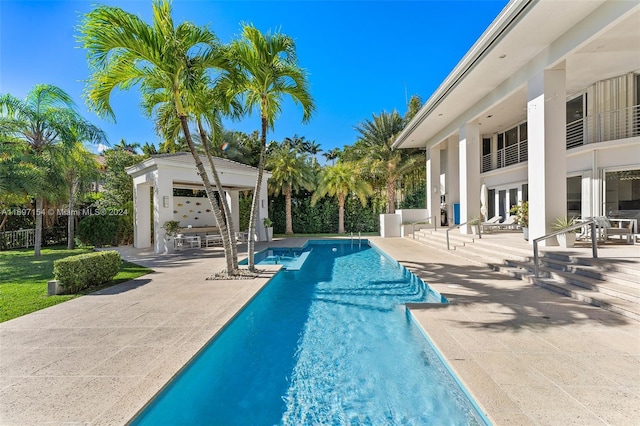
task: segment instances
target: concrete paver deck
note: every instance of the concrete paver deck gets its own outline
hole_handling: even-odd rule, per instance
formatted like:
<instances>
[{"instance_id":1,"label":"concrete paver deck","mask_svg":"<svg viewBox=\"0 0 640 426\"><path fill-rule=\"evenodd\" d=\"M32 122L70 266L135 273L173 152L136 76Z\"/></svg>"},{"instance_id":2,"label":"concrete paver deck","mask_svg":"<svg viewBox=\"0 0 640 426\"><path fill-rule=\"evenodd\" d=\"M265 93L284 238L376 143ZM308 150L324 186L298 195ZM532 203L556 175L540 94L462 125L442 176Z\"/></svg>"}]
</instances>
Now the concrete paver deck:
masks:
<instances>
[{"instance_id":1,"label":"concrete paver deck","mask_svg":"<svg viewBox=\"0 0 640 426\"><path fill-rule=\"evenodd\" d=\"M225 266L220 249L188 250L178 255L161 255L135 250L123 250L125 259L153 268L154 273L129 282L0 324L0 424L124 424L141 409L188 360L263 287L274 271L254 280L206 281L205 277ZM411 312L461 380L495 424L538 424L542 425L593 424L633 425L640 416L640 323L539 288L446 253L403 239L372 238L376 245L409 268L453 302L449 305L410 305ZM300 246L305 238L276 241L268 245Z\"/></svg>"},{"instance_id":2,"label":"concrete paver deck","mask_svg":"<svg viewBox=\"0 0 640 426\"><path fill-rule=\"evenodd\" d=\"M486 267L454 255L430 248L407 239L373 239L375 244L408 268L451 301L449 305L410 305L411 312L449 364L495 425L586 425L590 424L637 425L640 418L640 323L630 319L543 289L524 281L491 271Z\"/></svg>"}]
</instances>

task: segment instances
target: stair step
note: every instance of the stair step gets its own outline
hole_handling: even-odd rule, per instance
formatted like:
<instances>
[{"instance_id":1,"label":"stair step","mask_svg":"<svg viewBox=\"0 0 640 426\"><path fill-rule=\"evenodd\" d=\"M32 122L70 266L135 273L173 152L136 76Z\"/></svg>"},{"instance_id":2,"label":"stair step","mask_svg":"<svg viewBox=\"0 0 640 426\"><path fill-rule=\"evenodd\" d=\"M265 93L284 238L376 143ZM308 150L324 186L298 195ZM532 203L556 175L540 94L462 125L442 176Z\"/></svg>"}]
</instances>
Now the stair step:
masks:
<instances>
[{"instance_id":1,"label":"stair step","mask_svg":"<svg viewBox=\"0 0 640 426\"><path fill-rule=\"evenodd\" d=\"M544 256L541 260L541 264L547 268L568 273L617 284L629 287L633 289L640 290L640 279L636 276L614 270L608 271L598 265L585 265L573 263L568 263L554 259L549 259Z\"/></svg>"},{"instance_id":2,"label":"stair step","mask_svg":"<svg viewBox=\"0 0 640 426\"><path fill-rule=\"evenodd\" d=\"M640 305L621 299L597 292L592 291L568 284L559 282L553 279L545 278L534 278L531 279L533 283L544 288L561 294L590 304L635 320L640 321Z\"/></svg>"},{"instance_id":3,"label":"stair step","mask_svg":"<svg viewBox=\"0 0 640 426\"><path fill-rule=\"evenodd\" d=\"M525 280L547 289L628 317L640 321L640 266L636 263L618 259L595 259L579 257L572 254L553 251L542 251L540 258L540 278L536 278L533 273L532 250L521 247L506 247L497 240L479 239L473 235L450 234L451 249L449 253L477 263L486 265L493 270L512 277ZM417 242L446 252L446 235L444 231L431 229L418 231L414 237Z\"/></svg>"}]
</instances>

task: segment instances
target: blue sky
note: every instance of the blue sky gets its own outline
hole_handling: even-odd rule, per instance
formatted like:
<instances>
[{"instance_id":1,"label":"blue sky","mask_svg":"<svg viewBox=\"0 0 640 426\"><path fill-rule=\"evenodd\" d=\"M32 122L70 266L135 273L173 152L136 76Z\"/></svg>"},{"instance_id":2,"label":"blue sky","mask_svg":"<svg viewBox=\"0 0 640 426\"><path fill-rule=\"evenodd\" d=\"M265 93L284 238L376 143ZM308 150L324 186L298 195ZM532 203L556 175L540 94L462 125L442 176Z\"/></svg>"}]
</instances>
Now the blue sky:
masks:
<instances>
[{"instance_id":1,"label":"blue sky","mask_svg":"<svg viewBox=\"0 0 640 426\"><path fill-rule=\"evenodd\" d=\"M278 30L296 39L299 64L308 71L311 91L316 103L316 113L309 123L301 124L302 111L292 103L287 103L268 139L278 141L295 134L317 141L323 150L354 144L357 133L353 128L376 112L397 110L404 115L407 97L417 93L425 102L506 4L507 0L441 1L229 1L173 0L173 15L176 22L188 20L200 25L208 25L224 43L239 35L241 22L250 22L263 31ZM151 121L140 113L138 91L114 92L112 100L117 122L113 123L99 118L87 110L82 97L84 82L89 76L85 53L75 39L79 17L97 3L115 5L150 22L151 0L101 1L60 1L0 0L0 93L9 93L22 99L35 84L47 83L59 86L74 98L82 114L105 131L112 145L122 138L131 143L159 142ZM239 121L226 123L226 128L250 132L259 128L259 117L256 113Z\"/></svg>"}]
</instances>

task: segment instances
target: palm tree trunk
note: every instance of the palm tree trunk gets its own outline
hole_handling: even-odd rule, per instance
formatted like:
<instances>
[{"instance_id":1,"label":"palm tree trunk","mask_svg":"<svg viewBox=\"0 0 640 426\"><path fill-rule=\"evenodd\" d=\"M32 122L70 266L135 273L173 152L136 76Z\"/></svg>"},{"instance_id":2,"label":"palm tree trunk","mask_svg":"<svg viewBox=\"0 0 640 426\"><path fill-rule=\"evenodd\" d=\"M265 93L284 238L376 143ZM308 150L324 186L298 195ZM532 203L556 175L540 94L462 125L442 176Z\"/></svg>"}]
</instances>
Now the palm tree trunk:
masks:
<instances>
[{"instance_id":1,"label":"palm tree trunk","mask_svg":"<svg viewBox=\"0 0 640 426\"><path fill-rule=\"evenodd\" d=\"M285 197L286 219L286 227L285 234L293 234L292 223L292 192L291 185L287 185L285 192Z\"/></svg>"},{"instance_id":2,"label":"palm tree trunk","mask_svg":"<svg viewBox=\"0 0 640 426\"><path fill-rule=\"evenodd\" d=\"M260 199L260 191L262 183L266 152L267 117L263 114L261 117L261 147L256 184L254 190L249 225L249 230L248 247L247 251L248 255L248 268L251 272L255 270L255 262L254 258L255 246L255 242L253 236L255 233L257 217L257 213ZM262 111L264 111L264 107L263 105Z\"/></svg>"},{"instance_id":3,"label":"palm tree trunk","mask_svg":"<svg viewBox=\"0 0 640 426\"><path fill-rule=\"evenodd\" d=\"M219 206L216 200L214 192L205 169L195 148L189 129L186 115L178 111L179 118L181 123L185 138L196 164L196 167L200 175L202 180L213 211L219 226L221 235L223 239L228 238L227 228ZM227 252L225 249L226 270L228 275L231 275L235 273L231 256L227 256Z\"/></svg>"},{"instance_id":4,"label":"palm tree trunk","mask_svg":"<svg viewBox=\"0 0 640 426\"><path fill-rule=\"evenodd\" d=\"M395 213L395 180L388 180L386 184L387 200L388 205L387 210L387 214L391 214Z\"/></svg>"},{"instance_id":5,"label":"palm tree trunk","mask_svg":"<svg viewBox=\"0 0 640 426\"><path fill-rule=\"evenodd\" d=\"M42 230L43 226L43 210L44 200L42 196L38 196L36 199L35 225L34 248L34 256L37 257L41 255Z\"/></svg>"},{"instance_id":6,"label":"palm tree trunk","mask_svg":"<svg viewBox=\"0 0 640 426\"><path fill-rule=\"evenodd\" d=\"M238 267L237 245L235 235L235 229L229 206L225 196L219 176L215 167L211 153L208 144L208 139L206 133L203 128L199 118L197 122L200 135L212 172L213 177L222 205L227 225L227 238L222 237L225 256L229 255L232 260L234 274Z\"/></svg>"},{"instance_id":7,"label":"palm tree trunk","mask_svg":"<svg viewBox=\"0 0 640 426\"><path fill-rule=\"evenodd\" d=\"M345 231L344 226L344 212L345 200L345 196L342 192L338 194L339 206L339 226L338 233L342 235Z\"/></svg>"}]
</instances>

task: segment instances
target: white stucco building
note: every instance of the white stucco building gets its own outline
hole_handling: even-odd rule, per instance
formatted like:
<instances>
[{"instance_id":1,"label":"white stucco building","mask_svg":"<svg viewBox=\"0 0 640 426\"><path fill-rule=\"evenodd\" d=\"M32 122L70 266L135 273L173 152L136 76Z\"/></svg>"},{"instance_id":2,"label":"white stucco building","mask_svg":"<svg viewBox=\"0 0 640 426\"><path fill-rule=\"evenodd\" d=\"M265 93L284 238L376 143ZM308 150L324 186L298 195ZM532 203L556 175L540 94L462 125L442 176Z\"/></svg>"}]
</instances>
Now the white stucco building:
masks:
<instances>
[{"instance_id":1,"label":"white stucco building","mask_svg":"<svg viewBox=\"0 0 640 426\"><path fill-rule=\"evenodd\" d=\"M640 219L640 2L616 0L522 0L509 3L401 133L394 144L396 148L425 147L427 156L427 207L433 216L439 212L441 199L447 203L449 218L453 218L453 204L460 204L460 224L480 215L480 192L483 182L488 188L488 216L508 217L510 207L523 200L529 201L529 225L530 241L549 232L555 219L562 216L580 216L584 218L603 215Z\"/></svg>"},{"instance_id":2,"label":"white stucco building","mask_svg":"<svg viewBox=\"0 0 640 426\"><path fill-rule=\"evenodd\" d=\"M200 230L218 226L207 197L202 194L204 186L195 166L195 161L190 153L179 153L154 156L136 165L127 168L127 173L133 177L134 193L134 247L139 248L149 248L153 244L155 253L166 253L163 223L172 220L179 221L182 228L191 227L190 231L196 233ZM238 228L239 220L239 191L253 191L257 176L257 168L225 159L214 157L214 164L219 175L231 212L233 222ZM260 240L266 240L262 219L268 216L267 180L272 175L265 170L260 193L260 200L256 233ZM213 185L210 165L206 157L202 156L201 160Z\"/></svg>"}]
</instances>

